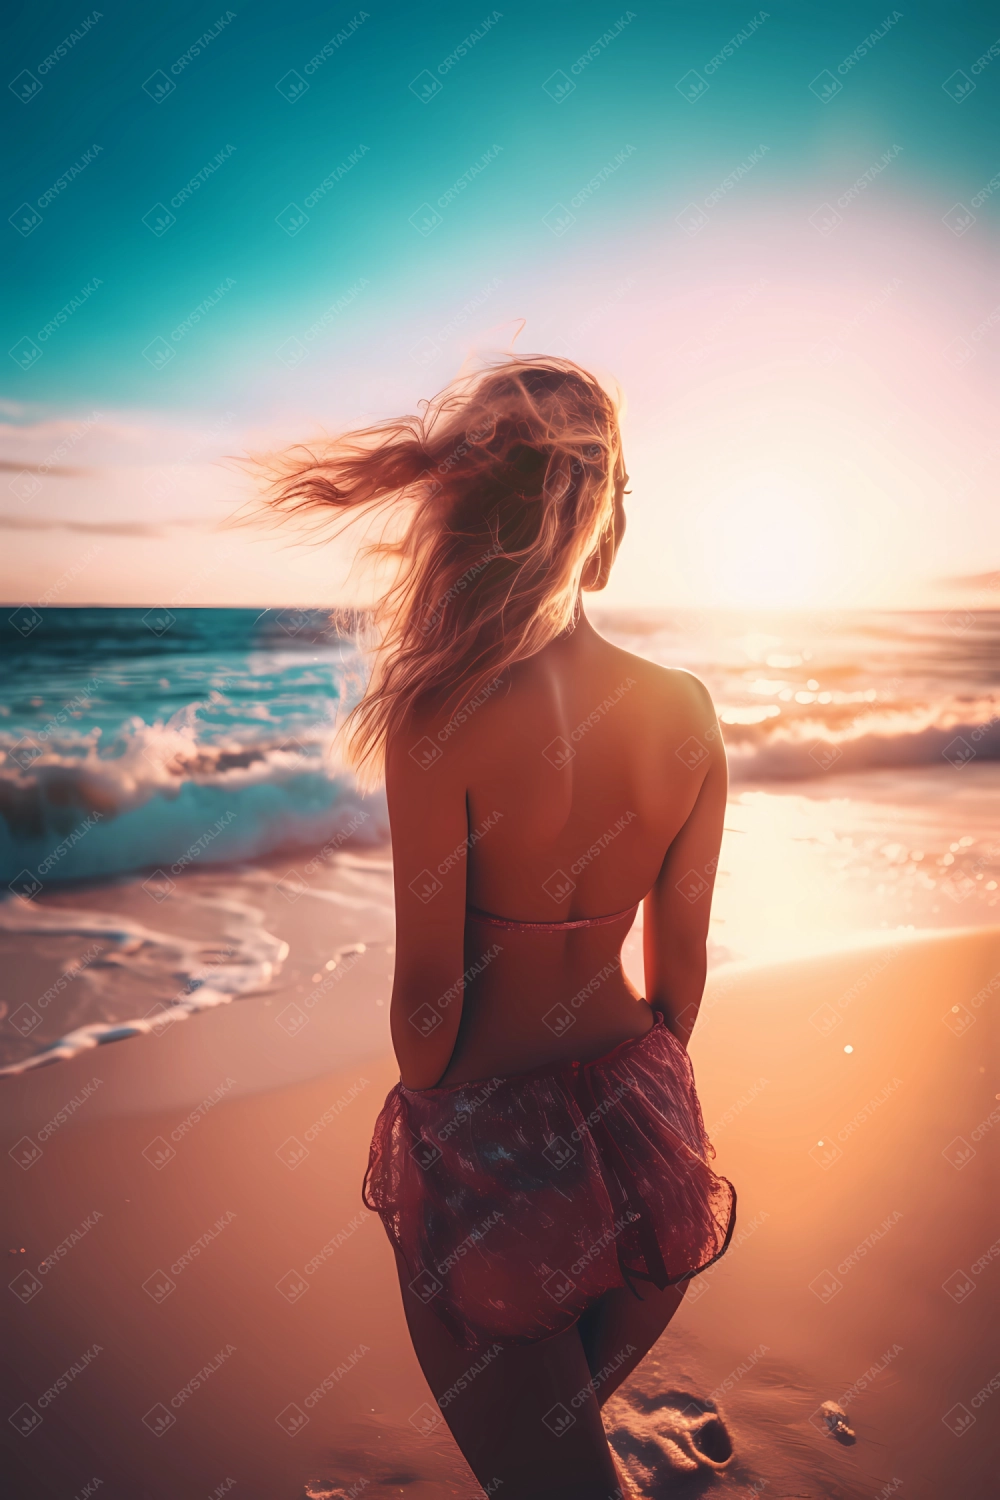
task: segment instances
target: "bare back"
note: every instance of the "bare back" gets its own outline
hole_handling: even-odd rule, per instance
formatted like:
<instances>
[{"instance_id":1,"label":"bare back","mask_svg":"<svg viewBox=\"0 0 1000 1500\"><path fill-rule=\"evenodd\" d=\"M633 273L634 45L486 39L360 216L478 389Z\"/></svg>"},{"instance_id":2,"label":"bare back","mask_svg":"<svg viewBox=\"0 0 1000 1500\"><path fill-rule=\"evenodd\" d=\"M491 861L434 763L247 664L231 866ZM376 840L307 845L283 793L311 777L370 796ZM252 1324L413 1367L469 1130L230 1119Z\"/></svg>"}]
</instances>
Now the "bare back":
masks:
<instances>
[{"instance_id":1,"label":"bare back","mask_svg":"<svg viewBox=\"0 0 1000 1500\"><path fill-rule=\"evenodd\" d=\"M393 1035L404 1083L423 1088L511 1074L569 1058L589 1059L650 1028L655 1006L685 1041L703 987L705 938L726 794L725 758L708 692L691 674L661 668L609 644L584 619L576 631L516 666L498 686L448 720L422 723L411 744L389 745L387 784L396 876L397 966L393 995ZM645 999L622 973L619 956L635 904L644 900ZM466 913L466 905L506 918L549 923L626 912L617 923L555 933L503 929Z\"/></svg>"}]
</instances>

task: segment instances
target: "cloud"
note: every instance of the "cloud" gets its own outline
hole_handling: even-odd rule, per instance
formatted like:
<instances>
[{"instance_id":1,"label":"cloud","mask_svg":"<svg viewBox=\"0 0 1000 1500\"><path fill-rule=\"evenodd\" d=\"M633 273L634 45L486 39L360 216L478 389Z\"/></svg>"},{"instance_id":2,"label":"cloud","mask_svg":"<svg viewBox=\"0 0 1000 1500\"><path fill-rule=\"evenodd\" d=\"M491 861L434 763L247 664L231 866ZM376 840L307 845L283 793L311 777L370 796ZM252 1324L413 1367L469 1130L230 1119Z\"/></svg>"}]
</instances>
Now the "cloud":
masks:
<instances>
[{"instance_id":1,"label":"cloud","mask_svg":"<svg viewBox=\"0 0 1000 1500\"><path fill-rule=\"evenodd\" d=\"M990 572L975 574L964 574L941 577L933 580L937 584L959 589L976 590L1000 588L1000 570L994 570Z\"/></svg>"},{"instance_id":2,"label":"cloud","mask_svg":"<svg viewBox=\"0 0 1000 1500\"><path fill-rule=\"evenodd\" d=\"M29 469L39 465L47 472L56 472L60 461L75 459L105 468L159 465L207 465L215 463L224 453L243 446L242 421L236 411L226 411L206 420L201 416L141 410L96 410L71 412L50 407L16 408L0 401L0 454L4 468ZM75 472L64 468L62 474Z\"/></svg>"},{"instance_id":3,"label":"cloud","mask_svg":"<svg viewBox=\"0 0 1000 1500\"><path fill-rule=\"evenodd\" d=\"M0 472L18 472L41 473L58 477L91 477L97 474L98 470L91 468L45 465L38 465L31 462L23 462L9 461L0 459Z\"/></svg>"},{"instance_id":4,"label":"cloud","mask_svg":"<svg viewBox=\"0 0 1000 1500\"><path fill-rule=\"evenodd\" d=\"M168 535L168 530L177 527L207 529L202 519L180 519L169 523L169 527L150 523L116 522L89 522L66 519L30 519L0 514L0 530L32 532L66 531L85 534L130 537L160 538Z\"/></svg>"}]
</instances>

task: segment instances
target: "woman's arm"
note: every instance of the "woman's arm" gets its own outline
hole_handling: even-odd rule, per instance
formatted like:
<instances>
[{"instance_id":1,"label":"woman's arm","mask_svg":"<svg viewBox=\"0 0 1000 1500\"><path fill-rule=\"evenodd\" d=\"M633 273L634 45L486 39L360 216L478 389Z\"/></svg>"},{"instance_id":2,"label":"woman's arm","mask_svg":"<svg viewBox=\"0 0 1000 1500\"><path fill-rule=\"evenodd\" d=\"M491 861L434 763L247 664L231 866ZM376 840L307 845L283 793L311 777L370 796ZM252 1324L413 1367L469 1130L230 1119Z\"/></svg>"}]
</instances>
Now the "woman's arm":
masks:
<instances>
[{"instance_id":1,"label":"woman's arm","mask_svg":"<svg viewBox=\"0 0 1000 1500\"><path fill-rule=\"evenodd\" d=\"M420 746L427 748L428 735L416 728L411 739L400 737L386 748L386 788L392 843L396 921L395 965L390 1016L392 1039L403 1085L416 1089L432 1087L444 1073L453 1051L462 1011L468 822L464 777L456 773L457 751L453 744L427 766L421 765Z\"/></svg>"},{"instance_id":2,"label":"woman's arm","mask_svg":"<svg viewBox=\"0 0 1000 1500\"><path fill-rule=\"evenodd\" d=\"M693 699L690 712L695 763L685 770L686 760L678 759L682 774L703 777L691 813L669 847L654 886L645 899L643 939L646 998L652 1007L661 1011L673 1034L686 1046L697 1018L707 971L707 939L713 891L724 822L728 784L727 762L716 715L708 691L698 679L692 677ZM697 745L706 753L700 758Z\"/></svg>"}]
</instances>

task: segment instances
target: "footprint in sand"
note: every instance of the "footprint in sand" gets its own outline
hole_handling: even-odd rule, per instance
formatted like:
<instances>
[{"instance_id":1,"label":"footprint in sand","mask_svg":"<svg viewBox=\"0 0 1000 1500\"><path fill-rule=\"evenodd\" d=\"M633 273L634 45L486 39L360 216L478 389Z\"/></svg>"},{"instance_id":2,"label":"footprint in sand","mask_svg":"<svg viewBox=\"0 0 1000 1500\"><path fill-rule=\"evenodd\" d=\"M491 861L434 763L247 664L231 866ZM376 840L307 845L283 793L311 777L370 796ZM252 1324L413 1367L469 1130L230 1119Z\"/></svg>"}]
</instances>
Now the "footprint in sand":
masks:
<instances>
[{"instance_id":1,"label":"footprint in sand","mask_svg":"<svg viewBox=\"0 0 1000 1500\"><path fill-rule=\"evenodd\" d=\"M304 1485L302 1494L303 1500L355 1500L372 1482L368 1476L362 1476L351 1482L340 1483L334 1479L324 1478L307 1481ZM423 1477L408 1468L397 1471L384 1472L377 1476L380 1486L391 1487L393 1492L403 1492L403 1487L413 1483Z\"/></svg>"},{"instance_id":2,"label":"footprint in sand","mask_svg":"<svg viewBox=\"0 0 1000 1500\"><path fill-rule=\"evenodd\" d=\"M605 1410L605 1423L610 1441L628 1475L651 1500L658 1500L659 1495L673 1494L678 1475L694 1475L697 1471L718 1472L728 1466L734 1452L729 1432L713 1400L672 1389L652 1397L635 1392L615 1397Z\"/></svg>"},{"instance_id":3,"label":"footprint in sand","mask_svg":"<svg viewBox=\"0 0 1000 1500\"><path fill-rule=\"evenodd\" d=\"M841 1443L847 1445L853 1445L856 1440L855 1432L848 1424L846 1411L837 1403L830 1400L823 1402L819 1410L820 1417L831 1434Z\"/></svg>"}]
</instances>

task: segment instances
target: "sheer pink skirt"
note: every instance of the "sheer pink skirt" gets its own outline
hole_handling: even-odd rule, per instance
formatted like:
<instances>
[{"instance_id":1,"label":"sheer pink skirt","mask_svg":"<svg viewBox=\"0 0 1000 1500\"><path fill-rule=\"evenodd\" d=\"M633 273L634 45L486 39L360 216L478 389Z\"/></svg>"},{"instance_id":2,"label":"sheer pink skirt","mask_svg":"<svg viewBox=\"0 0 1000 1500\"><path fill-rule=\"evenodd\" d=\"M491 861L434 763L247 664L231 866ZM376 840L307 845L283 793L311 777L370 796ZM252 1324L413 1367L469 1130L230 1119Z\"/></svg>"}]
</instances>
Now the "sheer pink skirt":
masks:
<instances>
[{"instance_id":1,"label":"sheer pink skirt","mask_svg":"<svg viewBox=\"0 0 1000 1500\"><path fill-rule=\"evenodd\" d=\"M493 1341L523 1343L545 1338L569 1326L605 1291L641 1280L661 1288L699 1273L725 1252L734 1230L736 1194L731 1184L707 1165L714 1152L706 1136L689 1056L657 1013L652 1029L592 1062L548 1066L525 1074L415 1092L398 1083L389 1093L376 1124L362 1194L365 1205L376 1212L407 1266L412 1290L436 1312L458 1343L471 1349Z\"/></svg>"}]
</instances>

